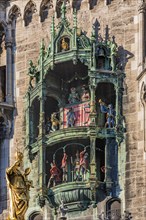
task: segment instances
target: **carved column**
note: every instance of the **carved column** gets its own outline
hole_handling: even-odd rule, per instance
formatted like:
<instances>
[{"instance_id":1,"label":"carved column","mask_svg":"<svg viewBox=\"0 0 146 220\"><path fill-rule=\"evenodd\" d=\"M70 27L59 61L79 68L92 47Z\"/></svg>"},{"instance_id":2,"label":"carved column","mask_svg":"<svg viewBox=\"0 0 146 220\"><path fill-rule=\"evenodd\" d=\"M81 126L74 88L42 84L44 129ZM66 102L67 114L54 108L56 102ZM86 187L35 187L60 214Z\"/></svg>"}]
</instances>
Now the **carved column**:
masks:
<instances>
[{"instance_id":1,"label":"carved column","mask_svg":"<svg viewBox=\"0 0 146 220\"><path fill-rule=\"evenodd\" d=\"M32 131L31 132L30 125L30 94L29 91L26 95L26 101L27 99L26 104L27 102L26 111L26 145L27 147L30 143L30 135Z\"/></svg>"},{"instance_id":2,"label":"carved column","mask_svg":"<svg viewBox=\"0 0 146 220\"><path fill-rule=\"evenodd\" d=\"M6 102L12 105L13 103L13 83L12 66L12 43L11 30L11 26L9 23L7 27L6 45L6 55L7 53L6 60L6 64L7 62L6 69Z\"/></svg>"},{"instance_id":3,"label":"carved column","mask_svg":"<svg viewBox=\"0 0 146 220\"><path fill-rule=\"evenodd\" d=\"M97 118L96 113L97 115L96 110L96 102L95 97L96 99L95 95L96 87L96 81L94 77L92 78L90 78L90 87L89 85L90 91L90 96L91 94L90 101L90 125L95 125L96 123L96 116Z\"/></svg>"},{"instance_id":4,"label":"carved column","mask_svg":"<svg viewBox=\"0 0 146 220\"><path fill-rule=\"evenodd\" d=\"M143 70L144 66L144 61L146 49L145 48L145 39L146 35L145 24L144 25L145 21L145 12L146 4L143 2L142 2L139 7L139 42L138 40L139 44L139 55L138 53L139 61L139 66L143 67L142 68L141 71Z\"/></svg>"},{"instance_id":5,"label":"carved column","mask_svg":"<svg viewBox=\"0 0 146 220\"><path fill-rule=\"evenodd\" d=\"M93 181L91 180L96 180L96 150L95 152L96 146L96 137L90 137L90 180Z\"/></svg>"},{"instance_id":6,"label":"carved column","mask_svg":"<svg viewBox=\"0 0 146 220\"><path fill-rule=\"evenodd\" d=\"M44 192L44 187L46 175L46 171L45 170L46 166L45 159L45 155L46 151L44 142L45 130L45 94L46 86L44 80L43 82L44 72L44 54L45 48L44 41L42 41L40 51L40 56L39 60L40 68L40 89L40 110L39 127L39 135L38 139L39 143L39 177L40 195L40 205L43 206L45 201L44 196L45 190Z\"/></svg>"}]
</instances>

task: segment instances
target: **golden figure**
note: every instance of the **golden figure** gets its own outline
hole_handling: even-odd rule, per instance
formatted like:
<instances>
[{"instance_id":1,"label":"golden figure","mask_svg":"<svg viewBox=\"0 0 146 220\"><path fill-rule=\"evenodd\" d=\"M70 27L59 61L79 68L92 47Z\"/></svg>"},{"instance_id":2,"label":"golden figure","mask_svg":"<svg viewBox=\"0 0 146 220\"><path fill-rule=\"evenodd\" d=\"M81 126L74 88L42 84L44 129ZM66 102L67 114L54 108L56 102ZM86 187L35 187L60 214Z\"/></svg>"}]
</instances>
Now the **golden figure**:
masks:
<instances>
[{"instance_id":1,"label":"golden figure","mask_svg":"<svg viewBox=\"0 0 146 220\"><path fill-rule=\"evenodd\" d=\"M28 208L29 204L29 193L30 187L33 187L32 182L27 179L27 175L28 176L30 172L30 168L25 169L25 171L24 172L20 171L20 166L22 165L23 159L23 154L19 152L17 154L16 161L12 166L6 169L6 175L7 183L9 188L10 198L10 211L9 215L8 220L24 220L24 216Z\"/></svg>"},{"instance_id":2,"label":"golden figure","mask_svg":"<svg viewBox=\"0 0 146 220\"><path fill-rule=\"evenodd\" d=\"M70 49L69 48L68 44L65 40L65 38L63 38L61 44L62 51L66 51Z\"/></svg>"}]
</instances>

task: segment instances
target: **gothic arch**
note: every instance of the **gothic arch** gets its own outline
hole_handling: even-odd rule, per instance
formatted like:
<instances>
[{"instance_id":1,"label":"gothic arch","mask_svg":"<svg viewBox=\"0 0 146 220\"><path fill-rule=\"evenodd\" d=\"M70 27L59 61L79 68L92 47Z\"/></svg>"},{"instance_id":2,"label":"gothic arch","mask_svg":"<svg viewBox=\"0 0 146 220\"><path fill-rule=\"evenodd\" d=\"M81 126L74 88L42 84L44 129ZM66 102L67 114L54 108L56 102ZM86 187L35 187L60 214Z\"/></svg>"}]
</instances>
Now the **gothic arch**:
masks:
<instances>
[{"instance_id":1,"label":"gothic arch","mask_svg":"<svg viewBox=\"0 0 146 220\"><path fill-rule=\"evenodd\" d=\"M118 220L121 215L121 200L118 198L110 198L106 203L106 217L110 217L109 218L112 216L115 216L115 220L116 220L117 218Z\"/></svg>"},{"instance_id":2,"label":"gothic arch","mask_svg":"<svg viewBox=\"0 0 146 220\"><path fill-rule=\"evenodd\" d=\"M35 212L34 212L31 214L30 215L28 220L43 220L43 217L41 213L37 211Z\"/></svg>"},{"instance_id":3,"label":"gothic arch","mask_svg":"<svg viewBox=\"0 0 146 220\"><path fill-rule=\"evenodd\" d=\"M34 2L31 0L26 4L24 11L24 23L26 27L27 25L28 27L29 23L31 23L33 14L37 11L36 5L35 2Z\"/></svg>"},{"instance_id":4,"label":"gothic arch","mask_svg":"<svg viewBox=\"0 0 146 220\"><path fill-rule=\"evenodd\" d=\"M42 0L40 7L40 18L41 22L44 22L45 20L48 16L49 9L52 9L53 7L53 0Z\"/></svg>"},{"instance_id":5,"label":"gothic arch","mask_svg":"<svg viewBox=\"0 0 146 220\"><path fill-rule=\"evenodd\" d=\"M11 9L9 10L8 17L8 21L12 22L12 21L17 19L17 18L21 16L21 12L19 7L17 5L13 5Z\"/></svg>"}]
</instances>

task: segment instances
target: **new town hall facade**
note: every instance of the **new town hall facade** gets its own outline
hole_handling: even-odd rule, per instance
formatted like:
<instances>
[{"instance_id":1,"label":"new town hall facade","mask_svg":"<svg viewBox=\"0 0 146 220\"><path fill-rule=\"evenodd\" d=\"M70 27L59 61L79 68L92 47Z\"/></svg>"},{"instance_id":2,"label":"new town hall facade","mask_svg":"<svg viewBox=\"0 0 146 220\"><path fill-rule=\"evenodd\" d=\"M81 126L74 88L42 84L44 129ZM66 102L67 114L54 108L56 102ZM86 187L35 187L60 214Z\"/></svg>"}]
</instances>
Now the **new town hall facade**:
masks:
<instances>
[{"instance_id":1,"label":"new town hall facade","mask_svg":"<svg viewBox=\"0 0 146 220\"><path fill-rule=\"evenodd\" d=\"M146 216L146 73L146 2L142 0L104 0L86 1L70 0L66 1L58 0L10 0L6 1L0 0L0 219L6 220L10 207L10 201L5 173L7 167L14 165L16 152L20 151L23 155L23 169L30 166L31 172L29 177L33 182L33 187L29 190L30 197L29 206L26 213L25 218L31 220L55 220L59 219L78 220L112 219L116 220L123 219L145 220Z\"/></svg>"}]
</instances>

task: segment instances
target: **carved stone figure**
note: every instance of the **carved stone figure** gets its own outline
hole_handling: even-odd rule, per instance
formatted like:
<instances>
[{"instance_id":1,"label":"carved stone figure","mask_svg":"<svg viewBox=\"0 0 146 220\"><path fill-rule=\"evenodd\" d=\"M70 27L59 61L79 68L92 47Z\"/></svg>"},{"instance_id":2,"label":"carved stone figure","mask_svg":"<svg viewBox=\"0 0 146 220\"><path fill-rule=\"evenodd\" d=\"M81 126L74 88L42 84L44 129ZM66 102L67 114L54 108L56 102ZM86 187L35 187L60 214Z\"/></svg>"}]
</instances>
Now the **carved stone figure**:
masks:
<instances>
[{"instance_id":1,"label":"carved stone figure","mask_svg":"<svg viewBox=\"0 0 146 220\"><path fill-rule=\"evenodd\" d=\"M76 117L74 112L72 108L71 107L67 113L67 127L73 127L75 123Z\"/></svg>"},{"instance_id":2,"label":"carved stone figure","mask_svg":"<svg viewBox=\"0 0 146 220\"><path fill-rule=\"evenodd\" d=\"M61 167L63 171L63 175L62 180L63 182L67 182L67 176L68 170L67 163L67 159L68 157L66 153L64 151L64 154L62 160Z\"/></svg>"},{"instance_id":3,"label":"carved stone figure","mask_svg":"<svg viewBox=\"0 0 146 220\"><path fill-rule=\"evenodd\" d=\"M87 180L86 179L87 167L88 159L87 161L88 155L87 151L86 153L86 147L84 150L80 152L80 171L82 178L83 181Z\"/></svg>"},{"instance_id":4,"label":"carved stone figure","mask_svg":"<svg viewBox=\"0 0 146 220\"><path fill-rule=\"evenodd\" d=\"M109 41L107 42L110 49L110 53L111 65L112 71L115 71L116 69L116 63L117 49L117 45L114 41L114 38L113 41Z\"/></svg>"},{"instance_id":5,"label":"carved stone figure","mask_svg":"<svg viewBox=\"0 0 146 220\"><path fill-rule=\"evenodd\" d=\"M52 131L55 131L59 129L60 122L58 118L57 117L57 113L55 112L51 114L51 119L52 127Z\"/></svg>"},{"instance_id":6,"label":"carved stone figure","mask_svg":"<svg viewBox=\"0 0 146 220\"><path fill-rule=\"evenodd\" d=\"M36 83L38 83L39 79L39 73L37 72L37 68L36 67L33 63L31 59L29 62L29 66L30 65L28 72L29 77L30 75L29 83L29 87L32 88L33 88L32 81L35 77L36 80Z\"/></svg>"},{"instance_id":7,"label":"carved stone figure","mask_svg":"<svg viewBox=\"0 0 146 220\"><path fill-rule=\"evenodd\" d=\"M103 102L102 102L101 98L99 101L100 105L100 109L102 113L106 113L107 114L106 117L107 120L105 124L105 127L111 128L115 127L115 117L116 113L112 105L113 104L109 104L107 107L106 104Z\"/></svg>"},{"instance_id":8,"label":"carved stone figure","mask_svg":"<svg viewBox=\"0 0 146 220\"><path fill-rule=\"evenodd\" d=\"M80 100L79 95L76 90L76 88L72 87L71 89L71 93L69 95L69 99L68 97L69 104L71 104L78 103Z\"/></svg>"},{"instance_id":9,"label":"carved stone figure","mask_svg":"<svg viewBox=\"0 0 146 220\"><path fill-rule=\"evenodd\" d=\"M10 167L6 169L6 177L9 189L10 197L10 211L9 215L8 220L24 220L24 216L28 208L29 204L29 193L30 187L33 187L32 182L27 179L27 175L28 176L30 172L30 168L25 169L25 171L24 173L20 171L20 166L22 165L23 159L23 154L19 152L18 151L16 162Z\"/></svg>"},{"instance_id":10,"label":"carved stone figure","mask_svg":"<svg viewBox=\"0 0 146 220\"><path fill-rule=\"evenodd\" d=\"M90 95L89 92L85 86L82 86L82 91L81 100L84 102L89 100L90 99Z\"/></svg>"},{"instance_id":11,"label":"carved stone figure","mask_svg":"<svg viewBox=\"0 0 146 220\"><path fill-rule=\"evenodd\" d=\"M51 162L51 166L50 173L51 174L48 184L48 188L52 187L50 186L53 185L54 186L60 182L61 182L60 175L60 171L56 165L54 161L52 164Z\"/></svg>"},{"instance_id":12,"label":"carved stone figure","mask_svg":"<svg viewBox=\"0 0 146 220\"><path fill-rule=\"evenodd\" d=\"M67 42L66 43L65 38L63 38L61 42L61 45L62 51L66 51L69 50L69 46Z\"/></svg>"}]
</instances>

